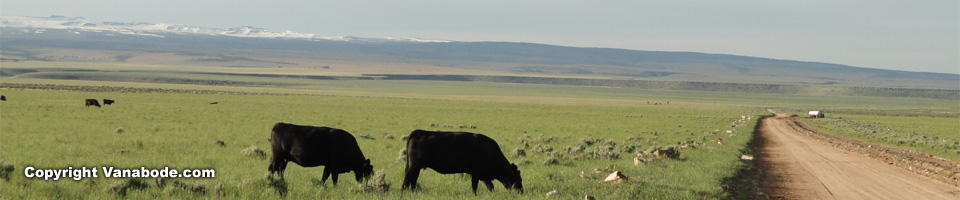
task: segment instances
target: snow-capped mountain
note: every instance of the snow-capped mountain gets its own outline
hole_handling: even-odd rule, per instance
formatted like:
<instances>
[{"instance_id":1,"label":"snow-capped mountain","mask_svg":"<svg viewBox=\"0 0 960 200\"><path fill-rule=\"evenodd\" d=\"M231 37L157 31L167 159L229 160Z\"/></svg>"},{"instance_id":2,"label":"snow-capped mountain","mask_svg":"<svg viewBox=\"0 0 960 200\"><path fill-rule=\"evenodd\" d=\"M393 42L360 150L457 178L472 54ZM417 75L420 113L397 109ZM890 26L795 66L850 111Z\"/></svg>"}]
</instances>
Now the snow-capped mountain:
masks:
<instances>
[{"instance_id":1,"label":"snow-capped mountain","mask_svg":"<svg viewBox=\"0 0 960 200\"><path fill-rule=\"evenodd\" d=\"M42 33L47 29L65 29L77 34L81 33L77 31L104 32L113 32L121 34L150 36L157 37L164 37L163 34L196 34L259 38L293 39L316 40L345 41L372 42L399 41L414 42L451 42L443 40L433 40L414 38L364 38L348 36L326 36L308 33L302 33L286 30L279 33L262 28L246 26L225 29L160 23L132 22L102 22L90 20L80 17L51 16L47 17L32 17L1 15L0 20L0 28L12 27L17 28L31 28L36 29L34 33Z\"/></svg>"}]
</instances>

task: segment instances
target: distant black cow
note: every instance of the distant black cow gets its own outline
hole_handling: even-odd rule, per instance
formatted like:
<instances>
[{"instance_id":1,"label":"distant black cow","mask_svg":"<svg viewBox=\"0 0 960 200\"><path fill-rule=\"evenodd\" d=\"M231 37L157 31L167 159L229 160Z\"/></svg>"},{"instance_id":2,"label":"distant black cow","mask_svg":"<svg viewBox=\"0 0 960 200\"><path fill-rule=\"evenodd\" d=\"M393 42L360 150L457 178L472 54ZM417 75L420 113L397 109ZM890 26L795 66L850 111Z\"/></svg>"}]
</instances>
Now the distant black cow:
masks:
<instances>
[{"instance_id":1,"label":"distant black cow","mask_svg":"<svg viewBox=\"0 0 960 200\"><path fill-rule=\"evenodd\" d=\"M86 102L85 105L89 107L90 106L92 106L101 107L101 106L97 100L95 99L86 99L85 102Z\"/></svg>"},{"instance_id":2,"label":"distant black cow","mask_svg":"<svg viewBox=\"0 0 960 200\"><path fill-rule=\"evenodd\" d=\"M281 178L289 160L303 167L325 166L320 183L324 183L331 174L333 183L337 184L339 174L353 171L358 182L368 178L374 169L369 160L365 158L354 137L346 131L337 128L305 126L283 123L277 123L273 128L270 140L272 148L271 164L268 169L271 174L276 172Z\"/></svg>"},{"instance_id":3,"label":"distant black cow","mask_svg":"<svg viewBox=\"0 0 960 200\"><path fill-rule=\"evenodd\" d=\"M0 95L0 101L6 101L6 97L2 95Z\"/></svg>"},{"instance_id":4,"label":"distant black cow","mask_svg":"<svg viewBox=\"0 0 960 200\"><path fill-rule=\"evenodd\" d=\"M110 105L114 103L116 101L109 99L103 99L104 106L105 105Z\"/></svg>"},{"instance_id":5,"label":"distant black cow","mask_svg":"<svg viewBox=\"0 0 960 200\"><path fill-rule=\"evenodd\" d=\"M419 130L415 130L408 137L406 150L407 162L402 189L416 189L419 174L422 169L429 168L441 174L466 173L470 174L472 178L472 187L474 194L476 194L478 182L483 181L489 191L493 191L493 185L491 181L495 179L501 182L507 189L516 189L523 194L522 180L517 166L509 162L503 154L496 141L484 135L465 132L439 132Z\"/></svg>"}]
</instances>

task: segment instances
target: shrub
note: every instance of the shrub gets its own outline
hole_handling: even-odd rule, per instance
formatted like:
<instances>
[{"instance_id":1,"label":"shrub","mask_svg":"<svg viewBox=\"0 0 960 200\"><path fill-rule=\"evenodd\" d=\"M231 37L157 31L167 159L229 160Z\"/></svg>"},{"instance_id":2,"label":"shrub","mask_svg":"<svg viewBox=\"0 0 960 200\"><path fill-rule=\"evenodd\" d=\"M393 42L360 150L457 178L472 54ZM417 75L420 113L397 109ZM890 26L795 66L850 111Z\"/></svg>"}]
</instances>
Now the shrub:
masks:
<instances>
[{"instance_id":1,"label":"shrub","mask_svg":"<svg viewBox=\"0 0 960 200\"><path fill-rule=\"evenodd\" d=\"M533 153L548 153L553 152L553 148L548 145L545 145L539 144L533 148Z\"/></svg>"},{"instance_id":2,"label":"shrub","mask_svg":"<svg viewBox=\"0 0 960 200\"><path fill-rule=\"evenodd\" d=\"M382 168L375 173L373 178L368 181L367 183L359 185L359 192L386 192L390 189L390 184L385 181L386 174Z\"/></svg>"},{"instance_id":3,"label":"shrub","mask_svg":"<svg viewBox=\"0 0 960 200\"><path fill-rule=\"evenodd\" d=\"M288 191L288 187L286 182L285 179L279 178L281 179L275 178L271 175L273 174L268 173L268 175L264 177L268 183L269 188L274 188L278 193L281 197L286 195Z\"/></svg>"},{"instance_id":4,"label":"shrub","mask_svg":"<svg viewBox=\"0 0 960 200\"><path fill-rule=\"evenodd\" d=\"M173 184L174 188L180 189L185 191L189 191L197 195L205 195L206 193L206 187L202 185L193 185L185 183L178 181L174 181Z\"/></svg>"},{"instance_id":5,"label":"shrub","mask_svg":"<svg viewBox=\"0 0 960 200\"><path fill-rule=\"evenodd\" d=\"M578 155L584 153L585 149L586 151L586 146L585 148L581 143L581 145L573 146L568 146L563 149L569 154L574 155Z\"/></svg>"},{"instance_id":6,"label":"shrub","mask_svg":"<svg viewBox=\"0 0 960 200\"><path fill-rule=\"evenodd\" d=\"M531 139L529 135L524 135L526 136L522 136L518 138L517 143L520 144L529 144L529 143Z\"/></svg>"},{"instance_id":7,"label":"shrub","mask_svg":"<svg viewBox=\"0 0 960 200\"><path fill-rule=\"evenodd\" d=\"M526 153L524 149L519 148L515 148L512 152L511 155L514 157L525 157L526 155Z\"/></svg>"},{"instance_id":8,"label":"shrub","mask_svg":"<svg viewBox=\"0 0 960 200\"><path fill-rule=\"evenodd\" d=\"M0 178L5 179L3 180L9 181L10 179L10 174L14 172L12 171L15 171L15 167L11 164L9 164L3 161L0 161Z\"/></svg>"},{"instance_id":9,"label":"shrub","mask_svg":"<svg viewBox=\"0 0 960 200\"><path fill-rule=\"evenodd\" d=\"M543 164L544 165L558 165L559 163L559 161L556 157L550 156L548 157L547 157Z\"/></svg>"},{"instance_id":10,"label":"shrub","mask_svg":"<svg viewBox=\"0 0 960 200\"><path fill-rule=\"evenodd\" d=\"M251 146L241 151L241 154L245 156L254 156L260 159L266 159L266 152L258 147L256 146L251 145Z\"/></svg>"},{"instance_id":11,"label":"shrub","mask_svg":"<svg viewBox=\"0 0 960 200\"><path fill-rule=\"evenodd\" d=\"M133 178L135 179L125 179L114 183L109 189L112 192L122 197L126 196L127 192L131 189L140 190L148 188L150 186L146 182L140 179Z\"/></svg>"},{"instance_id":12,"label":"shrub","mask_svg":"<svg viewBox=\"0 0 960 200\"><path fill-rule=\"evenodd\" d=\"M396 161L400 162L401 161L406 161L407 159L407 150L405 147L399 151L398 154L398 158L397 156Z\"/></svg>"}]
</instances>

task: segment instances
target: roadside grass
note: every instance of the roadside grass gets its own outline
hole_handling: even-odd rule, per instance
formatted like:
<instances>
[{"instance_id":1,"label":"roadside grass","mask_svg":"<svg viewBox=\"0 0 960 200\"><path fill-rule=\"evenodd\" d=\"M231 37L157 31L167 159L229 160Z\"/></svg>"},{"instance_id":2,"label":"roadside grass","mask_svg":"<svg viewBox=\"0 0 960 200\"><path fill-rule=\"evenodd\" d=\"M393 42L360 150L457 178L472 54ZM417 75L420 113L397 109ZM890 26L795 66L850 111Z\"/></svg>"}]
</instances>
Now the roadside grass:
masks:
<instances>
[{"instance_id":1,"label":"roadside grass","mask_svg":"<svg viewBox=\"0 0 960 200\"><path fill-rule=\"evenodd\" d=\"M10 180L0 186L6 196L12 198L114 198L120 196L131 198L207 198L219 195L229 198L278 198L281 187L287 191L287 198L473 198L467 175L441 175L428 169L421 173L421 191L400 191L398 187L402 179L403 162L395 159L405 143L399 138L416 129L481 132L497 140L504 152L522 171L526 193L522 195L506 190L497 182L495 192L480 191L480 198L507 199L538 199L551 190L558 190L560 198L581 198L585 195L618 199L715 199L726 198L720 180L732 176L742 164L739 154L751 136L752 121L735 128L729 126L744 114L755 119L760 110L745 111L740 107L661 106L577 105L367 97L178 94L89 92L5 89L0 91L11 99L0 104L1 159L15 167ZM243 154L243 150L251 146L269 150L267 139L272 124L281 122L342 128L357 136L365 133L373 139L358 139L361 148L377 170L384 169L386 182L396 187L384 193L360 192L352 174L342 174L339 186L318 183L321 168L304 168L290 164L283 183L266 178L267 160ZM217 177L193 179L181 178L165 179L163 184L151 179L137 181L109 178L87 178L79 181L27 179L22 173L25 166L40 168L92 167L200 169L215 168ZM654 146L666 146L689 140L705 143L696 149L681 149L681 160L663 159L635 167L631 159L636 153ZM565 147L577 145L588 139L611 141L616 145L608 153L621 155L615 159L578 157L564 151ZM99 108L82 106L85 98L108 98L117 100L116 104ZM618 170L628 176L628 181L618 184L599 182L607 176L608 170ZM523 157L510 157L510 151L519 148L531 152ZM536 145L553 147L551 152L532 153ZM554 138L529 141L530 149L520 143L521 138ZM557 165L545 162L551 155L558 160ZM121 195L115 187L129 184ZM715 138L723 138L724 145L716 145ZM585 178L577 176L582 171L589 175ZM598 151L606 147L589 147Z\"/></svg>"},{"instance_id":2,"label":"roadside grass","mask_svg":"<svg viewBox=\"0 0 960 200\"><path fill-rule=\"evenodd\" d=\"M960 118L954 117L928 116L901 116L879 115L845 114L836 113L831 117L819 119L802 118L805 123L820 130L841 136L855 139L872 143L876 143L908 149L916 150L925 153L934 155L956 161L960 161L960 136L957 131L960 130Z\"/></svg>"}]
</instances>

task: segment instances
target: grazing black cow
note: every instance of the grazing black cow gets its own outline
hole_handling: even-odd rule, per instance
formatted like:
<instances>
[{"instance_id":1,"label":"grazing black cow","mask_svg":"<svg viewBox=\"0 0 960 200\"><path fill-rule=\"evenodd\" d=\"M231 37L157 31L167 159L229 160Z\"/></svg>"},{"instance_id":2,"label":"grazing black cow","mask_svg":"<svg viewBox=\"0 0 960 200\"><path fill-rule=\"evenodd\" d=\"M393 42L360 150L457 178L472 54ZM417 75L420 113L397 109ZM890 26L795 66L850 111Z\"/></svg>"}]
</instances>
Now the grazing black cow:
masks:
<instances>
[{"instance_id":1,"label":"grazing black cow","mask_svg":"<svg viewBox=\"0 0 960 200\"><path fill-rule=\"evenodd\" d=\"M6 97L2 95L0 95L0 101L6 101Z\"/></svg>"},{"instance_id":2,"label":"grazing black cow","mask_svg":"<svg viewBox=\"0 0 960 200\"><path fill-rule=\"evenodd\" d=\"M484 135L465 132L442 132L415 130L408 137L406 150L407 162L402 189L416 189L419 174L422 169L429 168L441 174L466 173L470 174L472 178L472 188L475 195L479 181L483 181L489 191L493 191L493 185L491 181L495 179L501 182L507 189L516 189L522 194L523 190L520 172L515 164L509 163L496 141Z\"/></svg>"},{"instance_id":3,"label":"grazing black cow","mask_svg":"<svg viewBox=\"0 0 960 200\"><path fill-rule=\"evenodd\" d=\"M101 107L101 106L97 100L95 99L86 99L85 102L85 104L87 107L92 106Z\"/></svg>"},{"instance_id":4,"label":"grazing black cow","mask_svg":"<svg viewBox=\"0 0 960 200\"><path fill-rule=\"evenodd\" d=\"M103 99L104 106L105 105L110 105L114 103L116 101L109 99Z\"/></svg>"},{"instance_id":5,"label":"grazing black cow","mask_svg":"<svg viewBox=\"0 0 960 200\"><path fill-rule=\"evenodd\" d=\"M272 148L271 165L267 168L272 175L275 171L281 178L289 160L303 167L325 166L320 183L324 183L331 174L333 183L337 184L339 174L353 171L358 182L368 178L372 174L373 168L369 159L365 158L354 137L346 131L337 128L305 126L283 123L277 123L273 128L270 140Z\"/></svg>"}]
</instances>

